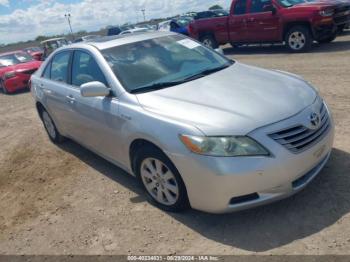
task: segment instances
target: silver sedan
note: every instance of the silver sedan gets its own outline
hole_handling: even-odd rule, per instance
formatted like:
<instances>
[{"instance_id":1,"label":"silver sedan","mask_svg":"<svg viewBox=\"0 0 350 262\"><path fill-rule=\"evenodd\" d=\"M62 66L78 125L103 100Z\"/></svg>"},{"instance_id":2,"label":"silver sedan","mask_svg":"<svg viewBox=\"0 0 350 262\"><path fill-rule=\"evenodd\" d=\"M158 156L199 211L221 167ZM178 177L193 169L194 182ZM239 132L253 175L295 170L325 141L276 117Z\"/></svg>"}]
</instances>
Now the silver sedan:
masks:
<instances>
[{"instance_id":1,"label":"silver sedan","mask_svg":"<svg viewBox=\"0 0 350 262\"><path fill-rule=\"evenodd\" d=\"M179 211L189 207L212 213L221 213L244 209L272 202L289 196L301 190L313 180L327 162L331 152L334 136L334 124L329 108L316 89L300 77L286 72L266 70L233 61L189 38L168 32L153 32L98 39L88 42L72 45L56 50L32 77L31 85L36 107L51 140L55 143L63 142L65 137L74 140L137 177L145 189L150 200L160 208L170 211Z\"/></svg>"}]
</instances>

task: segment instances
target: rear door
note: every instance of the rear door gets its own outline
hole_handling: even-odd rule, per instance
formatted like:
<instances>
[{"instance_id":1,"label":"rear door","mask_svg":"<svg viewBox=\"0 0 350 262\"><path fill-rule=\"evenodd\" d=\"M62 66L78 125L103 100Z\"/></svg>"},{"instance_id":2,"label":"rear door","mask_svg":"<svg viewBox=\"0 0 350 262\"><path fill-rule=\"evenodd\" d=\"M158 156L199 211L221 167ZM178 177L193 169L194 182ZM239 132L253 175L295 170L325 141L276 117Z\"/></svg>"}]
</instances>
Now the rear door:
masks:
<instances>
[{"instance_id":1,"label":"rear door","mask_svg":"<svg viewBox=\"0 0 350 262\"><path fill-rule=\"evenodd\" d=\"M229 34L229 38L231 43L244 42L247 40L247 36L246 32L247 28L247 19L249 15L247 13L247 0L237 0L232 6L231 12L229 18L228 26Z\"/></svg>"},{"instance_id":2,"label":"rear door","mask_svg":"<svg viewBox=\"0 0 350 262\"><path fill-rule=\"evenodd\" d=\"M41 80L38 87L43 95L45 105L51 116L54 120L60 132L65 135L69 135L73 128L74 122L74 118L73 118L70 105L72 101L68 97L68 92L70 87L68 83L69 75L69 64L71 57L71 51L62 51L64 52L57 53L51 60L46 67L41 78Z\"/></svg>"},{"instance_id":3,"label":"rear door","mask_svg":"<svg viewBox=\"0 0 350 262\"><path fill-rule=\"evenodd\" d=\"M280 23L278 14L272 11L274 7L271 0L250 0L249 11L249 17L247 18L246 29L247 38L249 42L259 42L278 41L280 34L279 35L280 29Z\"/></svg>"}]
</instances>

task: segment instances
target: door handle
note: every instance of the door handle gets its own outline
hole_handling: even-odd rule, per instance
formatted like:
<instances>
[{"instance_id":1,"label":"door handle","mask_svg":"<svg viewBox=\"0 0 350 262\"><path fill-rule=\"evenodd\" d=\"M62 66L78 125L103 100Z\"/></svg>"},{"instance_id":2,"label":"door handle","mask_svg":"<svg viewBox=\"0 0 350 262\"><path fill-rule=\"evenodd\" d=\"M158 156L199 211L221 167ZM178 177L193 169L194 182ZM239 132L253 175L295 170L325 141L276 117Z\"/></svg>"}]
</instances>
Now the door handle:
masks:
<instances>
[{"instance_id":1,"label":"door handle","mask_svg":"<svg viewBox=\"0 0 350 262\"><path fill-rule=\"evenodd\" d=\"M76 100L72 95L68 95L67 97L66 95L66 98L70 104L74 104Z\"/></svg>"}]
</instances>

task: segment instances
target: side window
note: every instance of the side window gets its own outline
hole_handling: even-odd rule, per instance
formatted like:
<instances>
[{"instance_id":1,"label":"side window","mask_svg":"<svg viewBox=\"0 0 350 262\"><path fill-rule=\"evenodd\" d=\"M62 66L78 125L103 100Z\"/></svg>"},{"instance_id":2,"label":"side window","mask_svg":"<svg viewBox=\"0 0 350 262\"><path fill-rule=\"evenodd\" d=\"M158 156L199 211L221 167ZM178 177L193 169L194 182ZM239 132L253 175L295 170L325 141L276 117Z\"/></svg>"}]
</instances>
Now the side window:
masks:
<instances>
[{"instance_id":1,"label":"side window","mask_svg":"<svg viewBox=\"0 0 350 262\"><path fill-rule=\"evenodd\" d=\"M46 67L42 75L43 78L50 79L51 67L51 60Z\"/></svg>"},{"instance_id":2,"label":"side window","mask_svg":"<svg viewBox=\"0 0 350 262\"><path fill-rule=\"evenodd\" d=\"M68 69L70 56L70 52L63 52L56 55L55 56L52 61L51 66L51 80L63 82L67 83L68 81Z\"/></svg>"},{"instance_id":3,"label":"side window","mask_svg":"<svg viewBox=\"0 0 350 262\"><path fill-rule=\"evenodd\" d=\"M246 13L247 1L248 0L238 0L235 5L234 8L234 14L237 15L245 14Z\"/></svg>"},{"instance_id":4,"label":"side window","mask_svg":"<svg viewBox=\"0 0 350 262\"><path fill-rule=\"evenodd\" d=\"M255 13L266 12L266 11L271 9L272 4L271 0L252 0L251 9L251 13Z\"/></svg>"},{"instance_id":5,"label":"side window","mask_svg":"<svg viewBox=\"0 0 350 262\"><path fill-rule=\"evenodd\" d=\"M108 85L104 75L100 68L93 57L89 54L85 52L79 51L75 51L74 54L72 66L72 85L76 86L80 86L83 84L94 81L98 81L103 83L107 86Z\"/></svg>"}]
</instances>

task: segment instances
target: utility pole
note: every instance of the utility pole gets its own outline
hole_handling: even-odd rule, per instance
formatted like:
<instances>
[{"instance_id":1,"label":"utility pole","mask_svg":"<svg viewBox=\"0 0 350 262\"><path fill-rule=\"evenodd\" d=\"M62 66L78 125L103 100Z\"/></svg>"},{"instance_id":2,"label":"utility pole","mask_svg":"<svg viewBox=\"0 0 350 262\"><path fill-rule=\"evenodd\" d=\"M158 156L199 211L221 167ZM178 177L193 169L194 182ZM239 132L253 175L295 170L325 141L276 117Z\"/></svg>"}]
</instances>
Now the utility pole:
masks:
<instances>
[{"instance_id":1,"label":"utility pole","mask_svg":"<svg viewBox=\"0 0 350 262\"><path fill-rule=\"evenodd\" d=\"M145 8L141 9L141 11L143 15L144 21L146 21L145 11L147 10L143 9Z\"/></svg>"},{"instance_id":2,"label":"utility pole","mask_svg":"<svg viewBox=\"0 0 350 262\"><path fill-rule=\"evenodd\" d=\"M71 15L72 14L69 13L65 14L65 16L66 20L67 19L69 26L71 34L73 35L73 32L71 24L71 19L70 21L71 17Z\"/></svg>"}]
</instances>

